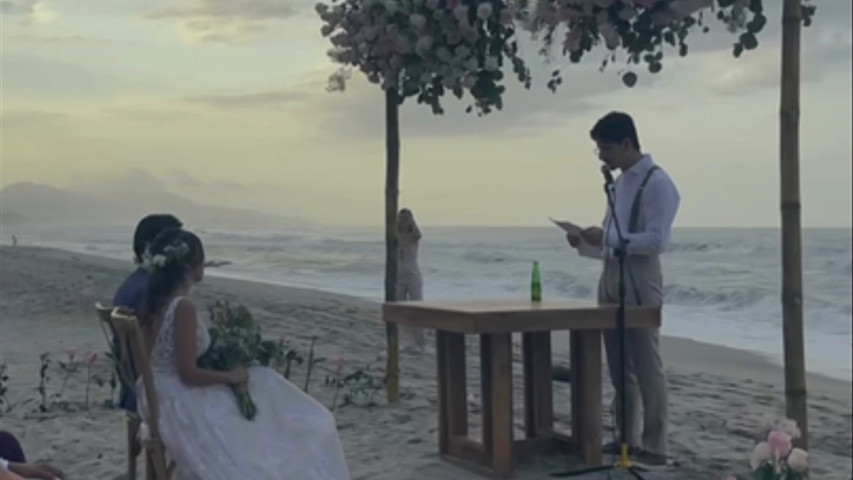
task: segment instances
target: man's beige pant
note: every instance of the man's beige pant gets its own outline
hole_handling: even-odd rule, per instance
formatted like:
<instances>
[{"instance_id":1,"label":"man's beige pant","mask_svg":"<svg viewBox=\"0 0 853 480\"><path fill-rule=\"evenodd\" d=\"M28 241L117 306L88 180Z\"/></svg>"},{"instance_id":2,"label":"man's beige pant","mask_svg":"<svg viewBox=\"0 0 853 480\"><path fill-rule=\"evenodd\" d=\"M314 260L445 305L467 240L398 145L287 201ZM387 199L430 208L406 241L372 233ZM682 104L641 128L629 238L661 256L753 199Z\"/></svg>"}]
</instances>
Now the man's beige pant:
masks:
<instances>
[{"instance_id":1,"label":"man's beige pant","mask_svg":"<svg viewBox=\"0 0 853 480\"><path fill-rule=\"evenodd\" d=\"M627 441L630 446L639 447L656 454L667 455L667 381L659 349L659 327L626 330L626 419L621 418L620 401L622 394L620 382L620 361L618 331L609 329L604 335L604 340L610 376L616 395L614 402L617 426L624 420L627 426ZM663 297L660 261L658 256L631 256L626 263L630 265L643 306L661 306ZM619 304L619 263L617 258L605 260L598 291L599 304ZM626 305L637 305L631 277L626 268L625 277L625 295ZM642 403L642 430L640 424L640 413Z\"/></svg>"}]
</instances>

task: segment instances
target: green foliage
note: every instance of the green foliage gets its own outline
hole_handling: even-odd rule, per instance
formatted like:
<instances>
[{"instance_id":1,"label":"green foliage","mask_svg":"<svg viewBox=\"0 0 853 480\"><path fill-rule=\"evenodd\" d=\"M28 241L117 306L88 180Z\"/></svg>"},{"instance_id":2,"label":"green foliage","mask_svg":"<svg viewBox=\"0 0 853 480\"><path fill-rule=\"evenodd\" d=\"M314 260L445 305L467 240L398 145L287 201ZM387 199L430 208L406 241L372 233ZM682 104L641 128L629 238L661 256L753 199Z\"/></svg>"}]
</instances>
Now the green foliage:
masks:
<instances>
[{"instance_id":1,"label":"green foliage","mask_svg":"<svg viewBox=\"0 0 853 480\"><path fill-rule=\"evenodd\" d=\"M619 52L625 55L626 68L620 70L624 84L629 87L636 85L638 77L633 67L645 66L650 74L661 73L667 51L675 50L680 57L688 56L690 49L688 40L698 33L711 32L710 20L717 19L735 38L732 47L732 55L739 58L744 52L756 49L759 45L759 35L768 23L762 0L636 0L632 3L614 0L542 0L529 15L528 29L536 35L541 35L542 47L539 53L549 59L558 40L563 54L576 64L603 43L608 50L599 67L602 71L617 61ZM810 26L816 9L811 0L802 0L803 25ZM548 83L548 88L554 91L563 83L559 71L555 71ZM565 37L560 42L557 33L566 30Z\"/></svg>"},{"instance_id":2,"label":"green foliage","mask_svg":"<svg viewBox=\"0 0 853 480\"><path fill-rule=\"evenodd\" d=\"M286 363L288 356L282 341L263 340L260 329L248 309L243 305L217 301L209 310L211 323L209 328L210 340L210 347L198 360L198 365L202 368L220 371L228 371L238 367L248 367L253 365L276 366ZM242 386L233 386L233 390L237 399L240 410L244 417L251 420L257 414L257 409L247 390Z\"/></svg>"}]
</instances>

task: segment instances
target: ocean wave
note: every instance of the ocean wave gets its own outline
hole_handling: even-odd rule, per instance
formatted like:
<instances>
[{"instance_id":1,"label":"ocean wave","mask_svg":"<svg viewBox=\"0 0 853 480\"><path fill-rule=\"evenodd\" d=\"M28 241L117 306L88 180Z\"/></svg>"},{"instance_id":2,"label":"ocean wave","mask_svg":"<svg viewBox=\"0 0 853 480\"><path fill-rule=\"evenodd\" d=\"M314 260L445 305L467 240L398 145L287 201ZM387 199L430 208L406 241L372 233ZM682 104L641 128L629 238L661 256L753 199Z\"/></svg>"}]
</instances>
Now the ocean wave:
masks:
<instances>
[{"instance_id":1,"label":"ocean wave","mask_svg":"<svg viewBox=\"0 0 853 480\"><path fill-rule=\"evenodd\" d=\"M755 252L756 247L739 244L728 244L700 242L679 242L670 242L667 248L667 252L672 253L686 253L709 254L721 253L734 254L750 254Z\"/></svg>"},{"instance_id":2,"label":"ocean wave","mask_svg":"<svg viewBox=\"0 0 853 480\"><path fill-rule=\"evenodd\" d=\"M757 304L771 297L772 293L763 288L742 286L734 287L727 287L711 290L704 290L694 286L678 284L664 284L664 296L665 302L679 305L714 306L725 309L743 308Z\"/></svg>"},{"instance_id":3,"label":"ocean wave","mask_svg":"<svg viewBox=\"0 0 853 480\"><path fill-rule=\"evenodd\" d=\"M501 252L493 251L488 252L486 251L467 251L461 255L463 260L478 263L492 264L501 263L506 263L515 260L515 259Z\"/></svg>"}]
</instances>

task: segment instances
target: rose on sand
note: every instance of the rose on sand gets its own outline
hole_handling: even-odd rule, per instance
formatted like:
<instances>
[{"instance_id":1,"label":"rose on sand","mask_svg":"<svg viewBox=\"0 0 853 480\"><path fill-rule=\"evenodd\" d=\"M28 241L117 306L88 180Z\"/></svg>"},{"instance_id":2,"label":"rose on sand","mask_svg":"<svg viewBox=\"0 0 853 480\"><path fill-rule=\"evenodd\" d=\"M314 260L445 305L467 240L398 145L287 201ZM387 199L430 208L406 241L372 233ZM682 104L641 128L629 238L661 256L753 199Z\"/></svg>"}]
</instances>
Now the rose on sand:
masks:
<instances>
[{"instance_id":1,"label":"rose on sand","mask_svg":"<svg viewBox=\"0 0 853 480\"><path fill-rule=\"evenodd\" d=\"M795 421L783 419L766 421L765 425L770 426L764 441L759 442L753 449L749 464L753 479L798 480L805 478L809 464L808 452L802 449L793 447L792 441L802 435ZM723 480L737 480L739 477L729 476Z\"/></svg>"}]
</instances>

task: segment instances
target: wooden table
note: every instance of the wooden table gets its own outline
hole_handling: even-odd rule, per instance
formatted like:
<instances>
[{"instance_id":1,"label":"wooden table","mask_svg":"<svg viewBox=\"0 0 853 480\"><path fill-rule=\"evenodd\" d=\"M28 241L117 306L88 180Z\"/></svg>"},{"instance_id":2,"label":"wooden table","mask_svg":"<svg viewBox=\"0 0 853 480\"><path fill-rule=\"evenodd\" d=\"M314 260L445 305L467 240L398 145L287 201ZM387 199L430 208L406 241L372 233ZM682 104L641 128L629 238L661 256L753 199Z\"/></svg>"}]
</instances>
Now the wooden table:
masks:
<instances>
[{"instance_id":1,"label":"wooden table","mask_svg":"<svg viewBox=\"0 0 853 480\"><path fill-rule=\"evenodd\" d=\"M383 305L383 319L389 325L406 325L436 330L436 341L439 417L439 451L444 460L493 478L512 478L517 461L530 455L560 451L578 453L587 464L597 465L602 462L601 391L601 331L616 328L616 307L557 300L538 302L489 300L449 302L433 301L409 302L388 302ZM572 377L571 399L571 436L554 431L551 367L551 331L569 330ZM465 344L465 334L480 335L482 418L482 442L468 438L468 425ZM512 333L522 332L525 417L525 439L513 440ZM660 309L649 307L629 307L626 317L627 328L652 327L661 325ZM389 367L395 374L398 370L397 351L389 352ZM396 348L397 342L395 338L388 343ZM393 381L400 378L393 374L388 377Z\"/></svg>"}]
</instances>

